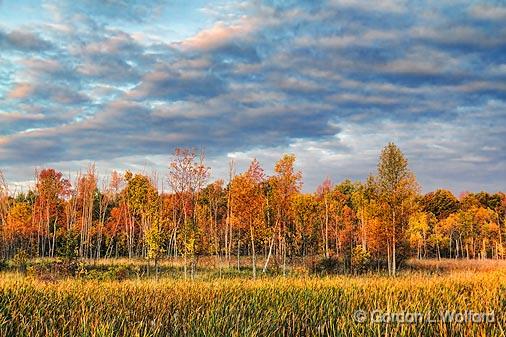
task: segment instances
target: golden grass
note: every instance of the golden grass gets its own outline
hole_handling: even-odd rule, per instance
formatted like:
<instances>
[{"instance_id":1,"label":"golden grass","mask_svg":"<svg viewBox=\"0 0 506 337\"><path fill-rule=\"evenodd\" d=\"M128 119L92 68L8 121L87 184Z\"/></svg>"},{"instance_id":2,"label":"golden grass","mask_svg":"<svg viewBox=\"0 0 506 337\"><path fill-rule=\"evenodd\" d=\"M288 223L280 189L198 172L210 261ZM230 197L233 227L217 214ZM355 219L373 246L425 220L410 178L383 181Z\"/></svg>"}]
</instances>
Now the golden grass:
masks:
<instances>
[{"instance_id":1,"label":"golden grass","mask_svg":"<svg viewBox=\"0 0 506 337\"><path fill-rule=\"evenodd\" d=\"M312 277L282 278L266 278L258 280L233 279L205 281L201 280L189 281L166 279L159 280L93 281L70 279L49 283L32 278L24 278L13 273L0 275L0 336L387 336L504 336L506 304L506 272L500 269L490 272L455 271L444 275L428 275L422 272L404 273L396 278L377 276L316 278ZM361 322L353 320L353 313L357 310L371 311L376 310L383 312L417 312L435 315L440 311L454 311L495 312L495 323L418 322L414 324Z\"/></svg>"},{"instance_id":2,"label":"golden grass","mask_svg":"<svg viewBox=\"0 0 506 337\"><path fill-rule=\"evenodd\" d=\"M460 270L481 271L485 271L506 270L506 260L480 259L444 259L438 260L434 259L418 260L415 259L408 261L408 265L416 269L435 271L451 271Z\"/></svg>"},{"instance_id":3,"label":"golden grass","mask_svg":"<svg viewBox=\"0 0 506 337\"><path fill-rule=\"evenodd\" d=\"M123 266L127 265L140 266L144 266L149 263L153 265L155 261L142 258L132 258L121 257L117 258L85 259L79 259L78 261L84 262L85 264L103 266ZM214 256L201 256L196 259L196 262L199 267L224 268L237 268L237 258L233 256L228 263L225 258L219 259ZM179 257L175 258L170 258L160 259L158 263L160 267L183 267L185 262L184 257ZM251 268L251 257L247 256L240 256L240 264L241 268ZM57 260L60 258L35 258L30 261L33 263L41 263ZM258 269L262 267L265 261L265 257L257 257L256 259ZM273 259L271 259L270 267L274 265ZM186 262L188 264L191 262L189 257Z\"/></svg>"}]
</instances>

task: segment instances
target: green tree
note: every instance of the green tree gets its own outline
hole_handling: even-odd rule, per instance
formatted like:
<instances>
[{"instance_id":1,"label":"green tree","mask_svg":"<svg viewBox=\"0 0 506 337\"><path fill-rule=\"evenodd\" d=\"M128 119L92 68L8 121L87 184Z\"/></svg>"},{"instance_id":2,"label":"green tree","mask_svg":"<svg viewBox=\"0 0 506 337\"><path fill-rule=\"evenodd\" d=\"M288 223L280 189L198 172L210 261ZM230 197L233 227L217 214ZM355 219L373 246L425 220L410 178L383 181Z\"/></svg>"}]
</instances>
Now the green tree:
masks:
<instances>
[{"instance_id":1,"label":"green tree","mask_svg":"<svg viewBox=\"0 0 506 337\"><path fill-rule=\"evenodd\" d=\"M387 256L389 275L396 276L398 258L397 251L399 244L405 240L405 231L410 214L416 209L415 199L419 191L415 176L408 167L408 162L401 150L394 143L389 143L382 151L379 160L376 179L378 191L378 202L382 204L384 212L383 217L385 223L390 234L387 247Z\"/></svg>"},{"instance_id":2,"label":"green tree","mask_svg":"<svg viewBox=\"0 0 506 337\"><path fill-rule=\"evenodd\" d=\"M422 197L420 202L423 211L433 213L439 221L447 217L452 213L458 212L459 206L459 202L455 196L449 191L444 189L439 189L437 190L426 194Z\"/></svg>"}]
</instances>

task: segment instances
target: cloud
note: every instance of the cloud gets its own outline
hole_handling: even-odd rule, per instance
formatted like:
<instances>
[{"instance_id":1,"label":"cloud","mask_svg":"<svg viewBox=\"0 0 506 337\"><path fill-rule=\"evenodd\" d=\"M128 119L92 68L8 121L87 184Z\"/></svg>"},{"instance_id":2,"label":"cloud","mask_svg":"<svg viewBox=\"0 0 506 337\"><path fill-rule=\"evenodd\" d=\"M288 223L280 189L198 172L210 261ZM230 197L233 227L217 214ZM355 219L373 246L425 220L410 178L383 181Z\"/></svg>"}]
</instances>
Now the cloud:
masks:
<instances>
[{"instance_id":1,"label":"cloud","mask_svg":"<svg viewBox=\"0 0 506 337\"><path fill-rule=\"evenodd\" d=\"M253 32L257 29L257 22L250 19L244 18L238 22L231 25L228 25L223 22L217 22L210 28L201 31L196 35L186 40L181 42L181 46L186 49L195 50L208 50L218 48L233 42L235 42L239 39L243 39L247 37L247 35Z\"/></svg>"},{"instance_id":2,"label":"cloud","mask_svg":"<svg viewBox=\"0 0 506 337\"><path fill-rule=\"evenodd\" d=\"M59 16L61 12L74 14L75 13L85 13L90 16L100 18L104 20L118 20L137 23L145 22L154 17L163 9L165 1L155 0L132 1L122 0L84 0L79 2L73 1L64 1L50 2L45 6Z\"/></svg>"},{"instance_id":3,"label":"cloud","mask_svg":"<svg viewBox=\"0 0 506 337\"><path fill-rule=\"evenodd\" d=\"M402 37L401 32L376 30L376 29L363 32L359 34L341 35L335 35L325 36L315 39L312 35L297 37L295 43L301 46L310 47L314 47L335 49L350 48L348 47L361 46L366 47L372 44L384 44L399 41Z\"/></svg>"},{"instance_id":4,"label":"cloud","mask_svg":"<svg viewBox=\"0 0 506 337\"><path fill-rule=\"evenodd\" d=\"M502 17L503 6L459 5L443 2L431 5L406 1L387 1L373 4L362 0L317 1L289 1L222 2L199 6L192 3L101 1L88 0L84 2L44 2L44 20L23 19L23 24L8 23L0 35L0 47L7 52L0 56L0 155L3 167L20 182L32 173L19 168L50 164L60 168L74 168L90 160L99 162L104 169L141 167L145 156L151 159L146 162L160 168L175 146L205 146L217 178L230 156L246 162L256 155L268 169L283 152L295 152L305 173L306 190L312 190L326 175L337 181L345 177L362 179L373 170L381 147L389 141L396 141L406 153L422 184L428 188L449 186L456 190L503 187L505 162L503 142L506 92L504 71L505 29Z\"/></svg>"},{"instance_id":5,"label":"cloud","mask_svg":"<svg viewBox=\"0 0 506 337\"><path fill-rule=\"evenodd\" d=\"M502 33L494 34L473 26L459 25L449 25L445 27L417 27L413 28L411 33L413 37L428 41L442 45L454 47L476 47L483 48L502 47L506 45L506 39ZM445 30L447 34L441 34L441 30Z\"/></svg>"},{"instance_id":6,"label":"cloud","mask_svg":"<svg viewBox=\"0 0 506 337\"><path fill-rule=\"evenodd\" d=\"M399 13L403 12L407 9L405 1L389 0L379 2L372 4L368 1L364 0L333 0L329 2L338 7L347 7L354 8L365 11L373 11L388 12Z\"/></svg>"},{"instance_id":7,"label":"cloud","mask_svg":"<svg viewBox=\"0 0 506 337\"><path fill-rule=\"evenodd\" d=\"M113 32L106 31L110 34L99 41L92 41L84 45L85 46L81 48L76 52L83 53L86 55L92 56L99 55L109 55L128 54L133 52L137 52L141 51L141 48L129 34L119 31L111 31Z\"/></svg>"},{"instance_id":8,"label":"cloud","mask_svg":"<svg viewBox=\"0 0 506 337\"><path fill-rule=\"evenodd\" d=\"M434 121L422 124L385 120L374 124L346 123L341 125L341 131L337 136L314 140L296 139L287 146L276 146L250 149L246 151L230 152L228 156L235 159L241 169L246 169L251 159L256 158L267 167L267 173L272 173L273 163L285 153L294 153L297 157L297 167L304 172L304 190L311 192L326 176L336 183L348 178L355 180L365 180L370 173L374 173L381 148L391 140L399 145L407 157L410 167L415 173L425 192L443 187L450 188L456 193L468 190L473 191L484 190L495 191L504 189L505 170L504 154L499 160L497 153L505 148L500 141L500 134L506 130L503 124L494 128L495 132L490 133L490 124L480 124L479 120L504 120L505 116L500 112L505 103L497 101L489 101L485 107L476 107L471 109L479 115L463 114L454 121L460 126L456 128L450 123L443 123ZM483 166L490 166L490 171L484 172ZM490 180L491 172L498 180ZM222 163L227 161L223 158L216 161ZM493 147L485 145L491 143L498 144Z\"/></svg>"},{"instance_id":9,"label":"cloud","mask_svg":"<svg viewBox=\"0 0 506 337\"><path fill-rule=\"evenodd\" d=\"M72 105L79 104L83 104L89 101L89 99L86 95L64 87L56 86L50 84L44 85L25 83L18 83L7 93L7 98L19 100L46 100L63 104L68 104Z\"/></svg>"},{"instance_id":10,"label":"cloud","mask_svg":"<svg viewBox=\"0 0 506 337\"><path fill-rule=\"evenodd\" d=\"M5 123L21 121L37 121L41 120L45 118L44 114L38 113L31 114L31 113L26 114L13 112L14 113L6 113L0 114L0 122Z\"/></svg>"},{"instance_id":11,"label":"cloud","mask_svg":"<svg viewBox=\"0 0 506 337\"><path fill-rule=\"evenodd\" d=\"M7 97L13 99L21 99L26 98L31 95L34 91L34 86L28 83L19 83L21 84L17 84L8 94Z\"/></svg>"},{"instance_id":12,"label":"cloud","mask_svg":"<svg viewBox=\"0 0 506 337\"><path fill-rule=\"evenodd\" d=\"M215 96L224 91L226 85L219 77L212 73L200 71L189 72L162 66L156 70L146 73L137 87L132 90L130 96L138 100L147 99L176 100L184 99L192 97L199 98L207 98Z\"/></svg>"},{"instance_id":13,"label":"cloud","mask_svg":"<svg viewBox=\"0 0 506 337\"><path fill-rule=\"evenodd\" d=\"M21 62L24 66L35 74L44 73L53 74L57 74L63 71L63 67L57 60L53 59L29 58L31 59L26 59Z\"/></svg>"},{"instance_id":14,"label":"cloud","mask_svg":"<svg viewBox=\"0 0 506 337\"><path fill-rule=\"evenodd\" d=\"M397 99L392 97L382 96L364 96L351 93L344 93L342 94L334 94L329 97L330 100L339 103L353 103L361 105L369 106L374 105L390 105L398 103L400 101Z\"/></svg>"},{"instance_id":15,"label":"cloud","mask_svg":"<svg viewBox=\"0 0 506 337\"><path fill-rule=\"evenodd\" d=\"M471 7L469 13L474 17L479 19L490 20L498 20L496 21L506 20L506 7L478 4Z\"/></svg>"},{"instance_id":16,"label":"cloud","mask_svg":"<svg viewBox=\"0 0 506 337\"><path fill-rule=\"evenodd\" d=\"M34 33L28 31L18 30L14 30L7 33L0 31L0 47L3 49L14 49L22 51L42 51L50 49L54 46L48 41L39 37L39 36Z\"/></svg>"}]
</instances>

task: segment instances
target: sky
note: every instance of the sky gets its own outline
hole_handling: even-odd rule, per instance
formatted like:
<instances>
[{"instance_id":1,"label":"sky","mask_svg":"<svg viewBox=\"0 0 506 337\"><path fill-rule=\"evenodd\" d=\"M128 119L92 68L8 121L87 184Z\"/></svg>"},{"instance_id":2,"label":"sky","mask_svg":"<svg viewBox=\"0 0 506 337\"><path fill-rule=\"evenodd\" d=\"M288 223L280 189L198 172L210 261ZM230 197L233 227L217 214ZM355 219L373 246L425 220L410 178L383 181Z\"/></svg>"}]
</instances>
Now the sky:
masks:
<instances>
[{"instance_id":1,"label":"sky","mask_svg":"<svg viewBox=\"0 0 506 337\"><path fill-rule=\"evenodd\" d=\"M203 148L214 179L227 177L228 161L234 159L240 172L256 157L268 174L284 152L297 156L297 167L303 171L304 191L312 191L327 177L336 183L344 179L361 180L374 173L381 149L390 141L401 147L424 192L446 187L454 192L506 190L506 3L501 1L370 1L364 0L294 1L88 0L0 0L0 167L14 190L24 188L32 182L35 168L54 167L66 173L84 170L94 162L99 173L108 174L112 169L165 173L175 147Z\"/></svg>"}]
</instances>

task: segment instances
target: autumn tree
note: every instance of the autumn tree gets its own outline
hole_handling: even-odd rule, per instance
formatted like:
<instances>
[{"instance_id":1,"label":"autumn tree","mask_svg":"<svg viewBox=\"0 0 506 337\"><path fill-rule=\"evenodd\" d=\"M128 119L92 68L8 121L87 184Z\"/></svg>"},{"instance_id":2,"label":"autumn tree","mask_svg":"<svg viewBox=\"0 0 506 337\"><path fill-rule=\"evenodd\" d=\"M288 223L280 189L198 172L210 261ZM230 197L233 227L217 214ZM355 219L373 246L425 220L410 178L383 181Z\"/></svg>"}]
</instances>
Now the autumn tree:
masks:
<instances>
[{"instance_id":1,"label":"autumn tree","mask_svg":"<svg viewBox=\"0 0 506 337\"><path fill-rule=\"evenodd\" d=\"M295 196L293 203L294 219L296 227L296 230L299 234L300 238L300 254L303 258L307 255L314 255L319 253L319 251L326 251L321 247L325 245L321 243L320 224L319 209L320 204L316 195L307 193L300 193Z\"/></svg>"},{"instance_id":2,"label":"autumn tree","mask_svg":"<svg viewBox=\"0 0 506 337\"><path fill-rule=\"evenodd\" d=\"M439 189L435 191L425 194L421 199L420 203L423 211L432 213L439 220L443 219L447 217L451 214L456 212L459 208L459 201L449 190Z\"/></svg>"},{"instance_id":3,"label":"autumn tree","mask_svg":"<svg viewBox=\"0 0 506 337\"><path fill-rule=\"evenodd\" d=\"M9 193L8 186L2 171L0 169L0 255L4 257L8 255L6 250L7 246L5 239L5 227L7 224L7 218L10 204L9 199Z\"/></svg>"},{"instance_id":4,"label":"autumn tree","mask_svg":"<svg viewBox=\"0 0 506 337\"><path fill-rule=\"evenodd\" d=\"M126 201L128 217L128 227L127 231L129 256L138 255L147 256L147 248L145 245L145 237L146 233L152 233L153 227L158 225L159 197L158 192L152 181L146 175L138 174L133 174L128 171L125 174L126 187L123 191L123 197Z\"/></svg>"},{"instance_id":5,"label":"autumn tree","mask_svg":"<svg viewBox=\"0 0 506 337\"><path fill-rule=\"evenodd\" d=\"M46 256L53 257L55 253L57 233L58 229L64 221L62 200L70 196L70 183L68 179L63 178L63 174L52 169L44 169L38 173L36 179L36 192L37 196L33 211L32 218L36 225L38 231L39 255L43 257Z\"/></svg>"},{"instance_id":6,"label":"autumn tree","mask_svg":"<svg viewBox=\"0 0 506 337\"><path fill-rule=\"evenodd\" d=\"M387 258L389 274L395 276L397 268L397 250L399 243L403 243L406 227L410 214L416 209L415 198L419 190L415 177L408 167L408 163L405 157L399 148L394 143L389 143L382 151L379 160L376 179L377 186L378 200L382 205L383 213L383 219L389 234L387 249Z\"/></svg>"},{"instance_id":7,"label":"autumn tree","mask_svg":"<svg viewBox=\"0 0 506 337\"><path fill-rule=\"evenodd\" d=\"M376 266L378 270L386 267L391 275L395 275L401 261L409 256L466 259L504 258L504 234L506 230L506 195L502 192L465 192L457 199L450 191L441 189L419 196L419 188L403 154L394 144L388 144L381 153L376 174L361 182L344 181L334 186L328 178L312 193L301 193L301 173L294 169L295 159L294 155L285 155L276 163L273 176L266 177L255 159L248 170L237 176L232 162L227 183L220 179L207 185L210 169L204 165L203 154L191 149L177 149L168 168L169 191L165 192L156 175L127 172L123 175L116 172L102 181L92 165L71 182L55 169L44 169L37 173L33 188L23 193L10 193L4 177L0 172L0 256L8 259L21 250L32 256L49 257L55 256L92 258L111 257L147 257L148 271L150 262L154 260L156 271L162 258L183 256L185 277L189 266L193 278L197 259L204 255L214 256L221 273L223 255L230 263L232 252L237 251L238 267L244 255L251 257L253 276L257 276L258 254L264 254L263 272L267 271L271 260L286 273L287 259L320 255L323 262L339 262L341 271L359 273Z\"/></svg>"},{"instance_id":8,"label":"autumn tree","mask_svg":"<svg viewBox=\"0 0 506 337\"><path fill-rule=\"evenodd\" d=\"M220 179L213 182L204 188L200 194L199 199L199 203L202 208L202 215L203 219L200 224L203 225L202 230L209 234L206 239L206 245L210 254L215 254L217 263L221 272L222 246L221 237L227 237L227 226L225 226L226 214L227 194L223 186L224 181Z\"/></svg>"},{"instance_id":9,"label":"autumn tree","mask_svg":"<svg viewBox=\"0 0 506 337\"><path fill-rule=\"evenodd\" d=\"M353 207L356 211L359 222L359 233L360 243L362 247L362 251L367 251L369 239L375 240L376 239L368 229L371 220L374 216L374 191L375 187L374 178L370 176L365 183L359 183L356 187L351 196L351 200Z\"/></svg>"},{"instance_id":10,"label":"autumn tree","mask_svg":"<svg viewBox=\"0 0 506 337\"><path fill-rule=\"evenodd\" d=\"M333 218L333 237L335 244L335 251L338 256L342 255L345 263L345 268L350 269L352 252L358 238L356 228L356 213L353 207L353 202L352 198L355 187L353 183L349 180L345 180L334 186L331 196L331 206Z\"/></svg>"},{"instance_id":11,"label":"autumn tree","mask_svg":"<svg viewBox=\"0 0 506 337\"><path fill-rule=\"evenodd\" d=\"M317 189L316 195L319 202L320 221L322 224L322 233L324 252L324 257L329 258L332 250L336 257L341 257L342 252L346 253L347 263L349 264L351 256L351 248L354 238L354 220L355 214L351 207L353 206L351 200L353 189L350 181L345 181L338 185L333 186L328 177ZM348 249L342 249L344 244Z\"/></svg>"},{"instance_id":12,"label":"autumn tree","mask_svg":"<svg viewBox=\"0 0 506 337\"><path fill-rule=\"evenodd\" d=\"M183 215L182 220L182 229L178 222L178 226L181 230L183 238L184 270L185 278L187 275L187 256L191 255L191 274L193 278L195 263L195 256L197 232L196 220L194 211L196 199L199 193L204 186L209 176L209 169L204 163L204 152L197 153L194 149L186 149L176 148L173 159L169 165L168 182L173 192L178 200L180 211Z\"/></svg>"},{"instance_id":13,"label":"autumn tree","mask_svg":"<svg viewBox=\"0 0 506 337\"><path fill-rule=\"evenodd\" d=\"M257 160L254 159L246 172L235 177L232 182L232 198L234 206L234 213L235 219L239 228L246 227L249 233L252 257L252 264L253 278L256 278L256 254L255 241L257 240L258 234L264 228L264 212L265 200L262 185L264 178L264 172Z\"/></svg>"},{"instance_id":14,"label":"autumn tree","mask_svg":"<svg viewBox=\"0 0 506 337\"><path fill-rule=\"evenodd\" d=\"M17 202L9 209L4 230L5 238L8 247L11 247L11 251L7 254L11 256L19 249L23 250L31 255L37 251L36 243L37 229L33 224L32 219L32 206L26 202Z\"/></svg>"},{"instance_id":15,"label":"autumn tree","mask_svg":"<svg viewBox=\"0 0 506 337\"><path fill-rule=\"evenodd\" d=\"M322 206L321 208L323 211L323 218L324 228L323 232L324 244L324 255L326 258L330 258L329 237L329 229L331 202L331 197L332 183L328 178L323 181L323 183L317 187L317 195Z\"/></svg>"},{"instance_id":16,"label":"autumn tree","mask_svg":"<svg viewBox=\"0 0 506 337\"><path fill-rule=\"evenodd\" d=\"M78 214L77 216L78 220L78 227L80 235L79 246L79 256L84 257L90 257L92 253L92 243L94 231L93 222L93 216L95 193L97 189L97 179L94 165L91 165L86 174L83 175L79 174L77 181L76 201Z\"/></svg>"},{"instance_id":17,"label":"autumn tree","mask_svg":"<svg viewBox=\"0 0 506 337\"><path fill-rule=\"evenodd\" d=\"M289 225L294 223L294 215L292 207L295 196L300 192L302 176L302 173L294 168L294 164L296 159L295 155L291 154L285 154L276 164L274 168L275 174L273 178L273 193L275 205L276 219L278 230L279 249L282 257L283 275L286 275L287 242L287 228Z\"/></svg>"},{"instance_id":18,"label":"autumn tree","mask_svg":"<svg viewBox=\"0 0 506 337\"><path fill-rule=\"evenodd\" d=\"M430 212L416 211L409 217L407 233L409 242L412 246L416 247L417 254L416 255L417 259L421 259L427 257L427 244L432 230L436 221L436 217Z\"/></svg>"},{"instance_id":19,"label":"autumn tree","mask_svg":"<svg viewBox=\"0 0 506 337\"><path fill-rule=\"evenodd\" d=\"M97 219L96 232L97 232L96 245L96 252L94 256L97 259L102 256L102 248L105 238L106 248L107 246L107 235L104 239L104 232L106 228L107 219L110 218L112 209L116 204L117 197L119 189L119 174L114 170L110 180L104 179L102 183L102 189L100 190L97 188L94 194L94 207Z\"/></svg>"},{"instance_id":20,"label":"autumn tree","mask_svg":"<svg viewBox=\"0 0 506 337\"><path fill-rule=\"evenodd\" d=\"M165 237L164 233L162 229L161 222L162 220L156 216L151 220L151 224L145 229L144 236L146 242L147 248L147 258L154 260L155 268L156 275L158 276L159 270L159 261L165 251L164 246Z\"/></svg>"},{"instance_id":21,"label":"autumn tree","mask_svg":"<svg viewBox=\"0 0 506 337\"><path fill-rule=\"evenodd\" d=\"M232 250L233 236L233 227L232 225L233 211L231 183L236 174L235 169L235 163L233 159L230 159L228 167L228 185L226 189L227 198L226 207L225 232L224 240L225 250L225 255L227 262L228 267L230 267L231 254Z\"/></svg>"},{"instance_id":22,"label":"autumn tree","mask_svg":"<svg viewBox=\"0 0 506 337\"><path fill-rule=\"evenodd\" d=\"M103 231L105 238L105 257L111 257L114 251L116 257L118 254L118 245L121 240L122 230L122 224L126 224L127 220L126 203L124 199L119 197L124 187L124 180L121 174L116 171L112 171L108 187L104 194L106 199L110 202L110 210L107 217L103 219Z\"/></svg>"}]
</instances>

